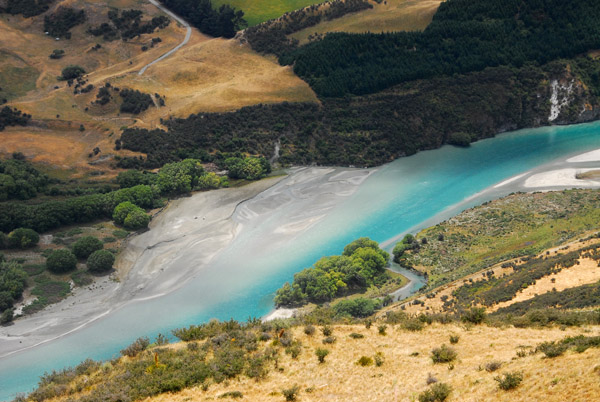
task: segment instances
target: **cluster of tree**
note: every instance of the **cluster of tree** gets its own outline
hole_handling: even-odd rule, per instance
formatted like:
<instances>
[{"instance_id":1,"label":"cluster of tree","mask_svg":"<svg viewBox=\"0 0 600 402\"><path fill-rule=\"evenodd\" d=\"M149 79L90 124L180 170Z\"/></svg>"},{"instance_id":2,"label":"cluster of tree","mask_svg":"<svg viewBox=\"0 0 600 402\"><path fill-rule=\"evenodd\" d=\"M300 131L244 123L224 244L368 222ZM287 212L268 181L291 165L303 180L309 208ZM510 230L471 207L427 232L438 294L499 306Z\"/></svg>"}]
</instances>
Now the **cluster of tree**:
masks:
<instances>
[{"instance_id":1,"label":"cluster of tree","mask_svg":"<svg viewBox=\"0 0 600 402\"><path fill-rule=\"evenodd\" d=\"M595 1L538 0L534 1L514 0L499 2L492 0L450 0L441 4L431 23L424 32L407 32L372 34L358 34L336 33L327 35L323 40L306 45L279 59L284 64L293 64L295 73L307 81L318 94L325 97L373 93L402 82L418 79L482 70L487 67L506 65L519 67L529 62L543 64L561 58L573 57L600 46L600 26L596 23L600 17L600 8Z\"/></svg>"},{"instance_id":2,"label":"cluster of tree","mask_svg":"<svg viewBox=\"0 0 600 402\"><path fill-rule=\"evenodd\" d=\"M316 25L322 21L323 17L328 20L339 18L346 14L372 8L372 6L367 0L334 0L323 4L312 5L302 9L289 12L277 19L265 22L256 26L247 28L244 32L244 37L255 51L263 53L270 53L281 56L292 51L297 48L299 42L286 36L306 28Z\"/></svg>"},{"instance_id":3,"label":"cluster of tree","mask_svg":"<svg viewBox=\"0 0 600 402\"><path fill-rule=\"evenodd\" d=\"M86 72L84 68L80 66L76 65L70 65L62 69L60 78L59 79L63 80L70 81L70 86L72 83L71 79L72 80L77 79L83 76Z\"/></svg>"},{"instance_id":4,"label":"cluster of tree","mask_svg":"<svg viewBox=\"0 0 600 402\"><path fill-rule=\"evenodd\" d=\"M405 252L411 250L418 250L420 246L418 240L411 234L406 234L403 239L394 246L393 251L393 258L395 262L403 266L407 267Z\"/></svg>"},{"instance_id":5,"label":"cluster of tree","mask_svg":"<svg viewBox=\"0 0 600 402\"><path fill-rule=\"evenodd\" d=\"M28 123L31 118L31 115L22 112L15 108L4 106L0 111L0 131L3 131L6 127L19 125L24 126Z\"/></svg>"},{"instance_id":6,"label":"cluster of tree","mask_svg":"<svg viewBox=\"0 0 600 402\"><path fill-rule=\"evenodd\" d=\"M21 298L23 292L27 285L27 274L18 263L5 261L4 255L0 253L0 312L1 314L0 323L4 323L12 320L12 308L15 302ZM9 316L10 314L10 319L5 319Z\"/></svg>"},{"instance_id":7,"label":"cluster of tree","mask_svg":"<svg viewBox=\"0 0 600 402\"><path fill-rule=\"evenodd\" d=\"M143 14L142 11L133 9L120 11L116 9L113 9L108 12L108 18L110 22L103 23L96 27L89 27L88 32L95 36L103 36L103 40L111 41L120 37L124 41L137 37L143 34L153 33L157 29L162 29L167 27L171 20L165 16L160 16L154 17L149 21L142 21Z\"/></svg>"},{"instance_id":8,"label":"cluster of tree","mask_svg":"<svg viewBox=\"0 0 600 402\"><path fill-rule=\"evenodd\" d=\"M256 158L250 157L243 158L237 157L230 157L225 160L225 167L227 168L229 177L235 179L257 180L264 177L271 172L271 167L269 162L263 157Z\"/></svg>"},{"instance_id":9,"label":"cluster of tree","mask_svg":"<svg viewBox=\"0 0 600 402\"><path fill-rule=\"evenodd\" d=\"M70 198L62 200L45 201L38 204L27 204L12 202L5 202L0 209L0 231L9 232L16 228L25 227L41 232L71 224L89 222L104 218L111 218L115 207L122 202L129 201L142 208L153 208L160 200L159 190L148 186L141 185L130 188L122 189L103 194L96 194Z\"/></svg>"},{"instance_id":10,"label":"cluster of tree","mask_svg":"<svg viewBox=\"0 0 600 402\"><path fill-rule=\"evenodd\" d=\"M335 304L333 308L337 316L349 316L357 318L364 318L372 315L381 308L382 304L380 300L376 299L371 299L360 297L359 298L342 300Z\"/></svg>"},{"instance_id":11,"label":"cluster of tree","mask_svg":"<svg viewBox=\"0 0 600 402\"><path fill-rule=\"evenodd\" d=\"M16 199L25 200L33 198L40 192L45 190L49 182L48 176L40 172L24 160L11 159L4 161L0 160L0 201L5 201L9 199Z\"/></svg>"},{"instance_id":12,"label":"cluster of tree","mask_svg":"<svg viewBox=\"0 0 600 402\"><path fill-rule=\"evenodd\" d=\"M109 87L105 85L105 86L101 87L98 92L96 96L96 100L94 102L95 104L100 105L105 105L110 102L111 98L112 98L110 94Z\"/></svg>"},{"instance_id":13,"label":"cluster of tree","mask_svg":"<svg viewBox=\"0 0 600 402\"><path fill-rule=\"evenodd\" d=\"M36 247L40 239L38 233L31 229L25 228L18 228L6 235L2 232L0 232L0 248L5 248L24 249Z\"/></svg>"},{"instance_id":14,"label":"cluster of tree","mask_svg":"<svg viewBox=\"0 0 600 402\"><path fill-rule=\"evenodd\" d=\"M85 10L78 10L68 7L60 6L53 14L45 16L44 21L44 31L49 33L53 37L70 39L71 37L70 29L85 22L86 19Z\"/></svg>"},{"instance_id":15,"label":"cluster of tree","mask_svg":"<svg viewBox=\"0 0 600 402\"><path fill-rule=\"evenodd\" d=\"M585 78L584 74L567 77L567 70L577 61L564 61L538 67L528 65L521 68L501 67L489 68L481 72L409 82L373 95L335 99L324 99L320 105L291 103L245 107L235 112L196 114L184 119L172 119L163 121L170 131L137 129L125 130L119 141L123 148L147 154L147 160L130 162L149 168L158 167L167 162L181 159L180 155L202 151L212 154L216 152L244 152L269 157L274 154L275 142L280 141L280 163L371 166L386 163L398 157L413 154L420 150L439 148L454 133L467 133L473 141L494 136L496 132L546 124L550 109L548 102L551 93L547 81L553 77ZM575 99L572 106L581 111L586 103L598 105L598 99L589 94ZM592 62L578 64L583 68ZM557 68L561 73L555 76Z\"/></svg>"},{"instance_id":16,"label":"cluster of tree","mask_svg":"<svg viewBox=\"0 0 600 402\"><path fill-rule=\"evenodd\" d=\"M277 306L300 305L310 302L320 303L329 301L336 297L338 297L366 289L371 286L380 284L386 281L388 276L385 270L389 257L388 253L380 249L378 243L367 238L360 238L347 245L342 255L321 258L313 267L305 269L294 275L293 283L285 283L283 287L277 290L274 301Z\"/></svg>"},{"instance_id":17,"label":"cluster of tree","mask_svg":"<svg viewBox=\"0 0 600 402\"><path fill-rule=\"evenodd\" d=\"M148 109L152 105L154 104L151 95L135 90L124 88L119 93L123 101L120 107L120 111L123 113L127 113L138 114Z\"/></svg>"},{"instance_id":18,"label":"cluster of tree","mask_svg":"<svg viewBox=\"0 0 600 402\"><path fill-rule=\"evenodd\" d=\"M75 253L67 249L59 249L51 252L51 253L46 260L46 268L51 272L57 274L61 274L73 271L77 269L77 257ZM115 259L114 255L109 251L101 248L91 252L85 257L86 261L86 265L89 271L95 273L101 273L106 272L112 269Z\"/></svg>"},{"instance_id":19,"label":"cluster of tree","mask_svg":"<svg viewBox=\"0 0 600 402\"><path fill-rule=\"evenodd\" d=\"M244 13L226 4L222 5L217 9L214 8L210 0L160 0L165 6L187 20L191 24L200 30L201 32L214 37L222 37L231 38L235 36L236 32L247 25L246 21L243 19Z\"/></svg>"},{"instance_id":20,"label":"cluster of tree","mask_svg":"<svg viewBox=\"0 0 600 402\"><path fill-rule=\"evenodd\" d=\"M42 14L48 10L50 6L55 0L6 0L2 6L0 3L0 13L8 13L13 15L20 14L27 18Z\"/></svg>"},{"instance_id":21,"label":"cluster of tree","mask_svg":"<svg viewBox=\"0 0 600 402\"><path fill-rule=\"evenodd\" d=\"M122 225L129 230L137 230L147 228L150 221L150 217L143 209L128 201L121 203L115 207L112 217L116 224Z\"/></svg>"}]
</instances>

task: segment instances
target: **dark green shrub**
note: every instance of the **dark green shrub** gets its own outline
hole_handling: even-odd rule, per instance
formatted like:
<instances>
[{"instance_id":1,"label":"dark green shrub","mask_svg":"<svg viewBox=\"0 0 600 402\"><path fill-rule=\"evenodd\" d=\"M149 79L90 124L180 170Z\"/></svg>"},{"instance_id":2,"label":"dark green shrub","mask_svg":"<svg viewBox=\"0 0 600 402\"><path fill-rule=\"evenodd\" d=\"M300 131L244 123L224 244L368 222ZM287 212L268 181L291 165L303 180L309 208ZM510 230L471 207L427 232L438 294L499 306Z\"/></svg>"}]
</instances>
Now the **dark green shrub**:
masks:
<instances>
[{"instance_id":1,"label":"dark green shrub","mask_svg":"<svg viewBox=\"0 0 600 402\"><path fill-rule=\"evenodd\" d=\"M461 318L463 322L467 322L475 324L480 324L484 321L486 317L486 312L484 307L478 308L474 307L464 313Z\"/></svg>"},{"instance_id":2,"label":"dark green shrub","mask_svg":"<svg viewBox=\"0 0 600 402\"><path fill-rule=\"evenodd\" d=\"M448 363L453 361L456 359L457 355L456 351L452 348L446 345L442 345L441 347L433 349L431 355L432 361L435 363Z\"/></svg>"},{"instance_id":3,"label":"dark green shrub","mask_svg":"<svg viewBox=\"0 0 600 402\"><path fill-rule=\"evenodd\" d=\"M402 328L409 331L415 331L413 332L421 331L424 327L424 325L422 321L418 319L410 319L402 323Z\"/></svg>"},{"instance_id":4,"label":"dark green shrub","mask_svg":"<svg viewBox=\"0 0 600 402\"><path fill-rule=\"evenodd\" d=\"M18 228L9 233L6 240L9 247L23 249L35 247L39 241L39 237L38 233L31 229L25 228Z\"/></svg>"},{"instance_id":5,"label":"dark green shrub","mask_svg":"<svg viewBox=\"0 0 600 402\"><path fill-rule=\"evenodd\" d=\"M76 257L80 259L86 259L95 251L103 249L103 242L96 238L91 236L86 236L77 240L73 245L72 250Z\"/></svg>"},{"instance_id":6,"label":"dark green shrub","mask_svg":"<svg viewBox=\"0 0 600 402\"><path fill-rule=\"evenodd\" d=\"M315 351L315 353L318 359L319 363L324 363L325 359L326 356L330 353L328 349L318 348Z\"/></svg>"},{"instance_id":7,"label":"dark green shrub","mask_svg":"<svg viewBox=\"0 0 600 402\"><path fill-rule=\"evenodd\" d=\"M327 337L322 340L323 344L332 344L336 342L336 337L328 336L330 337Z\"/></svg>"},{"instance_id":8,"label":"dark green shrub","mask_svg":"<svg viewBox=\"0 0 600 402\"><path fill-rule=\"evenodd\" d=\"M327 337L332 335L333 331L333 330L330 326L326 325L321 330L323 334L323 335Z\"/></svg>"},{"instance_id":9,"label":"dark green shrub","mask_svg":"<svg viewBox=\"0 0 600 402\"><path fill-rule=\"evenodd\" d=\"M356 364L364 367L367 366L373 365L373 360L371 357L365 356L361 356L356 363Z\"/></svg>"},{"instance_id":10,"label":"dark green shrub","mask_svg":"<svg viewBox=\"0 0 600 402\"><path fill-rule=\"evenodd\" d=\"M351 337L353 339L360 339L364 338L364 335L362 334L356 333L352 333L348 336Z\"/></svg>"},{"instance_id":11,"label":"dark green shrub","mask_svg":"<svg viewBox=\"0 0 600 402\"><path fill-rule=\"evenodd\" d=\"M523 374L520 372L508 372L503 374L503 376L498 376L493 379L498 382L499 388L503 390L511 390L517 388L523 380Z\"/></svg>"},{"instance_id":12,"label":"dark green shrub","mask_svg":"<svg viewBox=\"0 0 600 402\"><path fill-rule=\"evenodd\" d=\"M139 210L135 210L128 214L124 221L124 227L131 230L137 230L147 228L150 221L150 216L141 209L137 209Z\"/></svg>"},{"instance_id":13,"label":"dark green shrub","mask_svg":"<svg viewBox=\"0 0 600 402\"><path fill-rule=\"evenodd\" d=\"M374 357L375 365L378 367L382 366L385 360L383 355L381 352L377 352L375 356Z\"/></svg>"},{"instance_id":14,"label":"dark green shrub","mask_svg":"<svg viewBox=\"0 0 600 402\"><path fill-rule=\"evenodd\" d=\"M435 383L428 389L420 394L419 394L418 398L419 402L442 402L446 400L450 394L452 390L450 386L444 383Z\"/></svg>"},{"instance_id":15,"label":"dark green shrub","mask_svg":"<svg viewBox=\"0 0 600 402\"><path fill-rule=\"evenodd\" d=\"M285 351L286 354L290 354L293 359L296 359L300 354L302 349L300 343L296 340L294 343L286 348Z\"/></svg>"},{"instance_id":16,"label":"dark green shrub","mask_svg":"<svg viewBox=\"0 0 600 402\"><path fill-rule=\"evenodd\" d=\"M551 358L560 356L568 349L568 345L563 343L558 343L554 342L545 342L539 345L536 349L536 351L540 351L545 354L546 357Z\"/></svg>"},{"instance_id":17,"label":"dark green shrub","mask_svg":"<svg viewBox=\"0 0 600 402\"><path fill-rule=\"evenodd\" d=\"M121 355L124 356L133 357L137 356L141 352L147 349L150 344L149 338L145 337L141 337L136 340L130 345L124 349L120 351Z\"/></svg>"},{"instance_id":18,"label":"dark green shrub","mask_svg":"<svg viewBox=\"0 0 600 402\"><path fill-rule=\"evenodd\" d=\"M450 335L450 338L449 339L451 344L457 344L459 341L459 336L457 335Z\"/></svg>"},{"instance_id":19,"label":"dark green shrub","mask_svg":"<svg viewBox=\"0 0 600 402\"><path fill-rule=\"evenodd\" d=\"M110 251L104 250L97 250L92 253L87 260L87 268L92 272L105 272L111 270L113 266L115 259L114 255Z\"/></svg>"},{"instance_id":20,"label":"dark green shrub","mask_svg":"<svg viewBox=\"0 0 600 402\"><path fill-rule=\"evenodd\" d=\"M53 251L49 256L46 261L46 266L49 271L53 272L58 274L68 272L76 269L77 259L75 255L71 251L64 249Z\"/></svg>"},{"instance_id":21,"label":"dark green shrub","mask_svg":"<svg viewBox=\"0 0 600 402\"><path fill-rule=\"evenodd\" d=\"M12 308L7 308L9 309L4 310L0 316L0 324L7 324L13 321L14 315Z\"/></svg>"},{"instance_id":22,"label":"dark green shrub","mask_svg":"<svg viewBox=\"0 0 600 402\"><path fill-rule=\"evenodd\" d=\"M296 385L295 384L292 388L286 389L282 389L281 391L286 401L296 401L300 388Z\"/></svg>"},{"instance_id":23,"label":"dark green shrub","mask_svg":"<svg viewBox=\"0 0 600 402\"><path fill-rule=\"evenodd\" d=\"M383 336L387 334L386 329L387 331L387 325L385 324L383 324L378 326L378 333Z\"/></svg>"},{"instance_id":24,"label":"dark green shrub","mask_svg":"<svg viewBox=\"0 0 600 402\"><path fill-rule=\"evenodd\" d=\"M75 79L80 77L86 73L84 69L80 66L75 65L71 65L66 67L62 70L62 74L61 79L66 80Z\"/></svg>"}]
</instances>

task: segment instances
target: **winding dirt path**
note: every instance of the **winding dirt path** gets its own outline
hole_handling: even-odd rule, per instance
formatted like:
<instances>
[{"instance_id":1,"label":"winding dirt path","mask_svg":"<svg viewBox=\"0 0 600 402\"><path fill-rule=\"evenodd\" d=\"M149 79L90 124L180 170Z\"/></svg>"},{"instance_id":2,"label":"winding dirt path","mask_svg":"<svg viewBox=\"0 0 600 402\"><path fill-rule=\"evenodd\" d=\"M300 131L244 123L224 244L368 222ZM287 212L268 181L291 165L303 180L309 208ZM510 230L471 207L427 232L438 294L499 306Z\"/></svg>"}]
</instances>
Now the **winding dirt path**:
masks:
<instances>
[{"instance_id":1,"label":"winding dirt path","mask_svg":"<svg viewBox=\"0 0 600 402\"><path fill-rule=\"evenodd\" d=\"M177 46L145 66L138 72L138 75L143 75L148 68L154 64L168 57L174 53L186 44L187 44L190 38L192 33L192 29L188 23L180 17L175 14L163 6L156 0L149 0L149 2L155 6L175 20L186 28L186 35L183 41Z\"/></svg>"}]
</instances>

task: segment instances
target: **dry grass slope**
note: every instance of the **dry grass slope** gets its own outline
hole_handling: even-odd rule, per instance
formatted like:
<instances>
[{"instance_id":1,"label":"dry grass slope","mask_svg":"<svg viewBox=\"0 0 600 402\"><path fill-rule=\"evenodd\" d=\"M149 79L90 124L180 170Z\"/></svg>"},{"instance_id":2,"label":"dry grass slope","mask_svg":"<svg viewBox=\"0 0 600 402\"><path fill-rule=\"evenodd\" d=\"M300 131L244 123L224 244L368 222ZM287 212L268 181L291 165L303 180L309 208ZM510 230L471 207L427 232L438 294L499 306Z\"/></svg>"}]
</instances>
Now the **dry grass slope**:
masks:
<instances>
[{"instance_id":1,"label":"dry grass slope","mask_svg":"<svg viewBox=\"0 0 600 402\"><path fill-rule=\"evenodd\" d=\"M301 44L307 43L309 35L324 34L330 32L342 32L359 33L370 32L374 33L400 31L419 31L425 29L431 21L441 2L440 0L387 0L379 4L373 2L373 8L356 13L349 14L337 19L322 22L314 26L295 33L289 36L299 40Z\"/></svg>"}]
</instances>

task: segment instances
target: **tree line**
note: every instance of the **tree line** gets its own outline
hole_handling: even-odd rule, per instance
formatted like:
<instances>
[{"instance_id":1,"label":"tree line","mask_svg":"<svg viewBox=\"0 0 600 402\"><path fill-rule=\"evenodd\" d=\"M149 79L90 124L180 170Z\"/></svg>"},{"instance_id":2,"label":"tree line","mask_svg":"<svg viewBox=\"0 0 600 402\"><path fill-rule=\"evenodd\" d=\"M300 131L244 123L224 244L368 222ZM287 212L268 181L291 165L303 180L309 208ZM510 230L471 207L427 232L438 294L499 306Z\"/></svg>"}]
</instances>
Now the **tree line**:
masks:
<instances>
[{"instance_id":1,"label":"tree line","mask_svg":"<svg viewBox=\"0 0 600 402\"><path fill-rule=\"evenodd\" d=\"M116 9L111 9L108 13L109 22L105 22L95 27L89 27L87 32L95 36L102 36L104 40L111 41L120 37L124 41L134 38L143 34L153 33L156 29L162 29L167 27L170 23L170 19L165 16L160 16L154 17L149 21L142 21L143 14L142 11L133 9L120 11Z\"/></svg>"},{"instance_id":2,"label":"tree line","mask_svg":"<svg viewBox=\"0 0 600 402\"><path fill-rule=\"evenodd\" d=\"M16 125L24 126L28 123L31 118L31 115L22 112L16 108L12 108L8 106L4 106L0 111L0 131L3 131L6 127L11 126L18 126Z\"/></svg>"},{"instance_id":3,"label":"tree line","mask_svg":"<svg viewBox=\"0 0 600 402\"><path fill-rule=\"evenodd\" d=\"M85 22L86 18L85 10L61 6L53 13L44 17L44 31L49 33L53 37L70 39L71 37L70 29Z\"/></svg>"},{"instance_id":4,"label":"tree line","mask_svg":"<svg viewBox=\"0 0 600 402\"><path fill-rule=\"evenodd\" d=\"M487 67L504 66L520 67L529 62L544 64L556 59L573 57L600 46L600 26L596 23L600 17L600 1L524 0L511 0L499 2L492 0L449 0L441 4L430 25L422 32L373 33L359 34L335 33L329 34L321 41L311 43L281 57L280 62L284 64L293 64L295 73L308 82L319 95L325 97L338 97L347 94L364 94L373 93L406 81L482 70Z\"/></svg>"},{"instance_id":5,"label":"tree line","mask_svg":"<svg viewBox=\"0 0 600 402\"><path fill-rule=\"evenodd\" d=\"M0 5L0 13L6 13L14 15L20 14L27 18L42 14L48 10L50 6L56 0L7 0L4 4L4 6Z\"/></svg>"},{"instance_id":6,"label":"tree line","mask_svg":"<svg viewBox=\"0 0 600 402\"><path fill-rule=\"evenodd\" d=\"M165 6L180 16L184 18L192 25L200 30L201 32L214 37L220 37L231 38L235 36L236 32L247 25L246 21L243 19L244 13L226 4L222 5L217 9L214 8L210 0L160 0Z\"/></svg>"},{"instance_id":7,"label":"tree line","mask_svg":"<svg viewBox=\"0 0 600 402\"><path fill-rule=\"evenodd\" d=\"M185 119L171 119L163 121L169 130L128 129L123 132L119 142L123 148L147 154L147 159L123 159L123 166L141 166L154 169L165 163L189 157L212 158L222 153L245 152L270 158L274 153L275 143L280 142L279 162L286 164L357 166L376 166L421 150L437 148L450 141L463 146L478 139L495 136L496 132L548 124L550 89L546 82L552 78L583 79L589 89L576 94L571 109L581 111L586 103L597 106L599 100L590 92L596 87L588 84L586 76L597 74L591 67L597 65L590 58L553 62L544 66L502 67L488 68L481 72L408 82L373 95L323 99L321 105L305 103L286 103L245 107L233 112L194 114ZM578 121L579 115L566 116L562 121Z\"/></svg>"}]
</instances>

